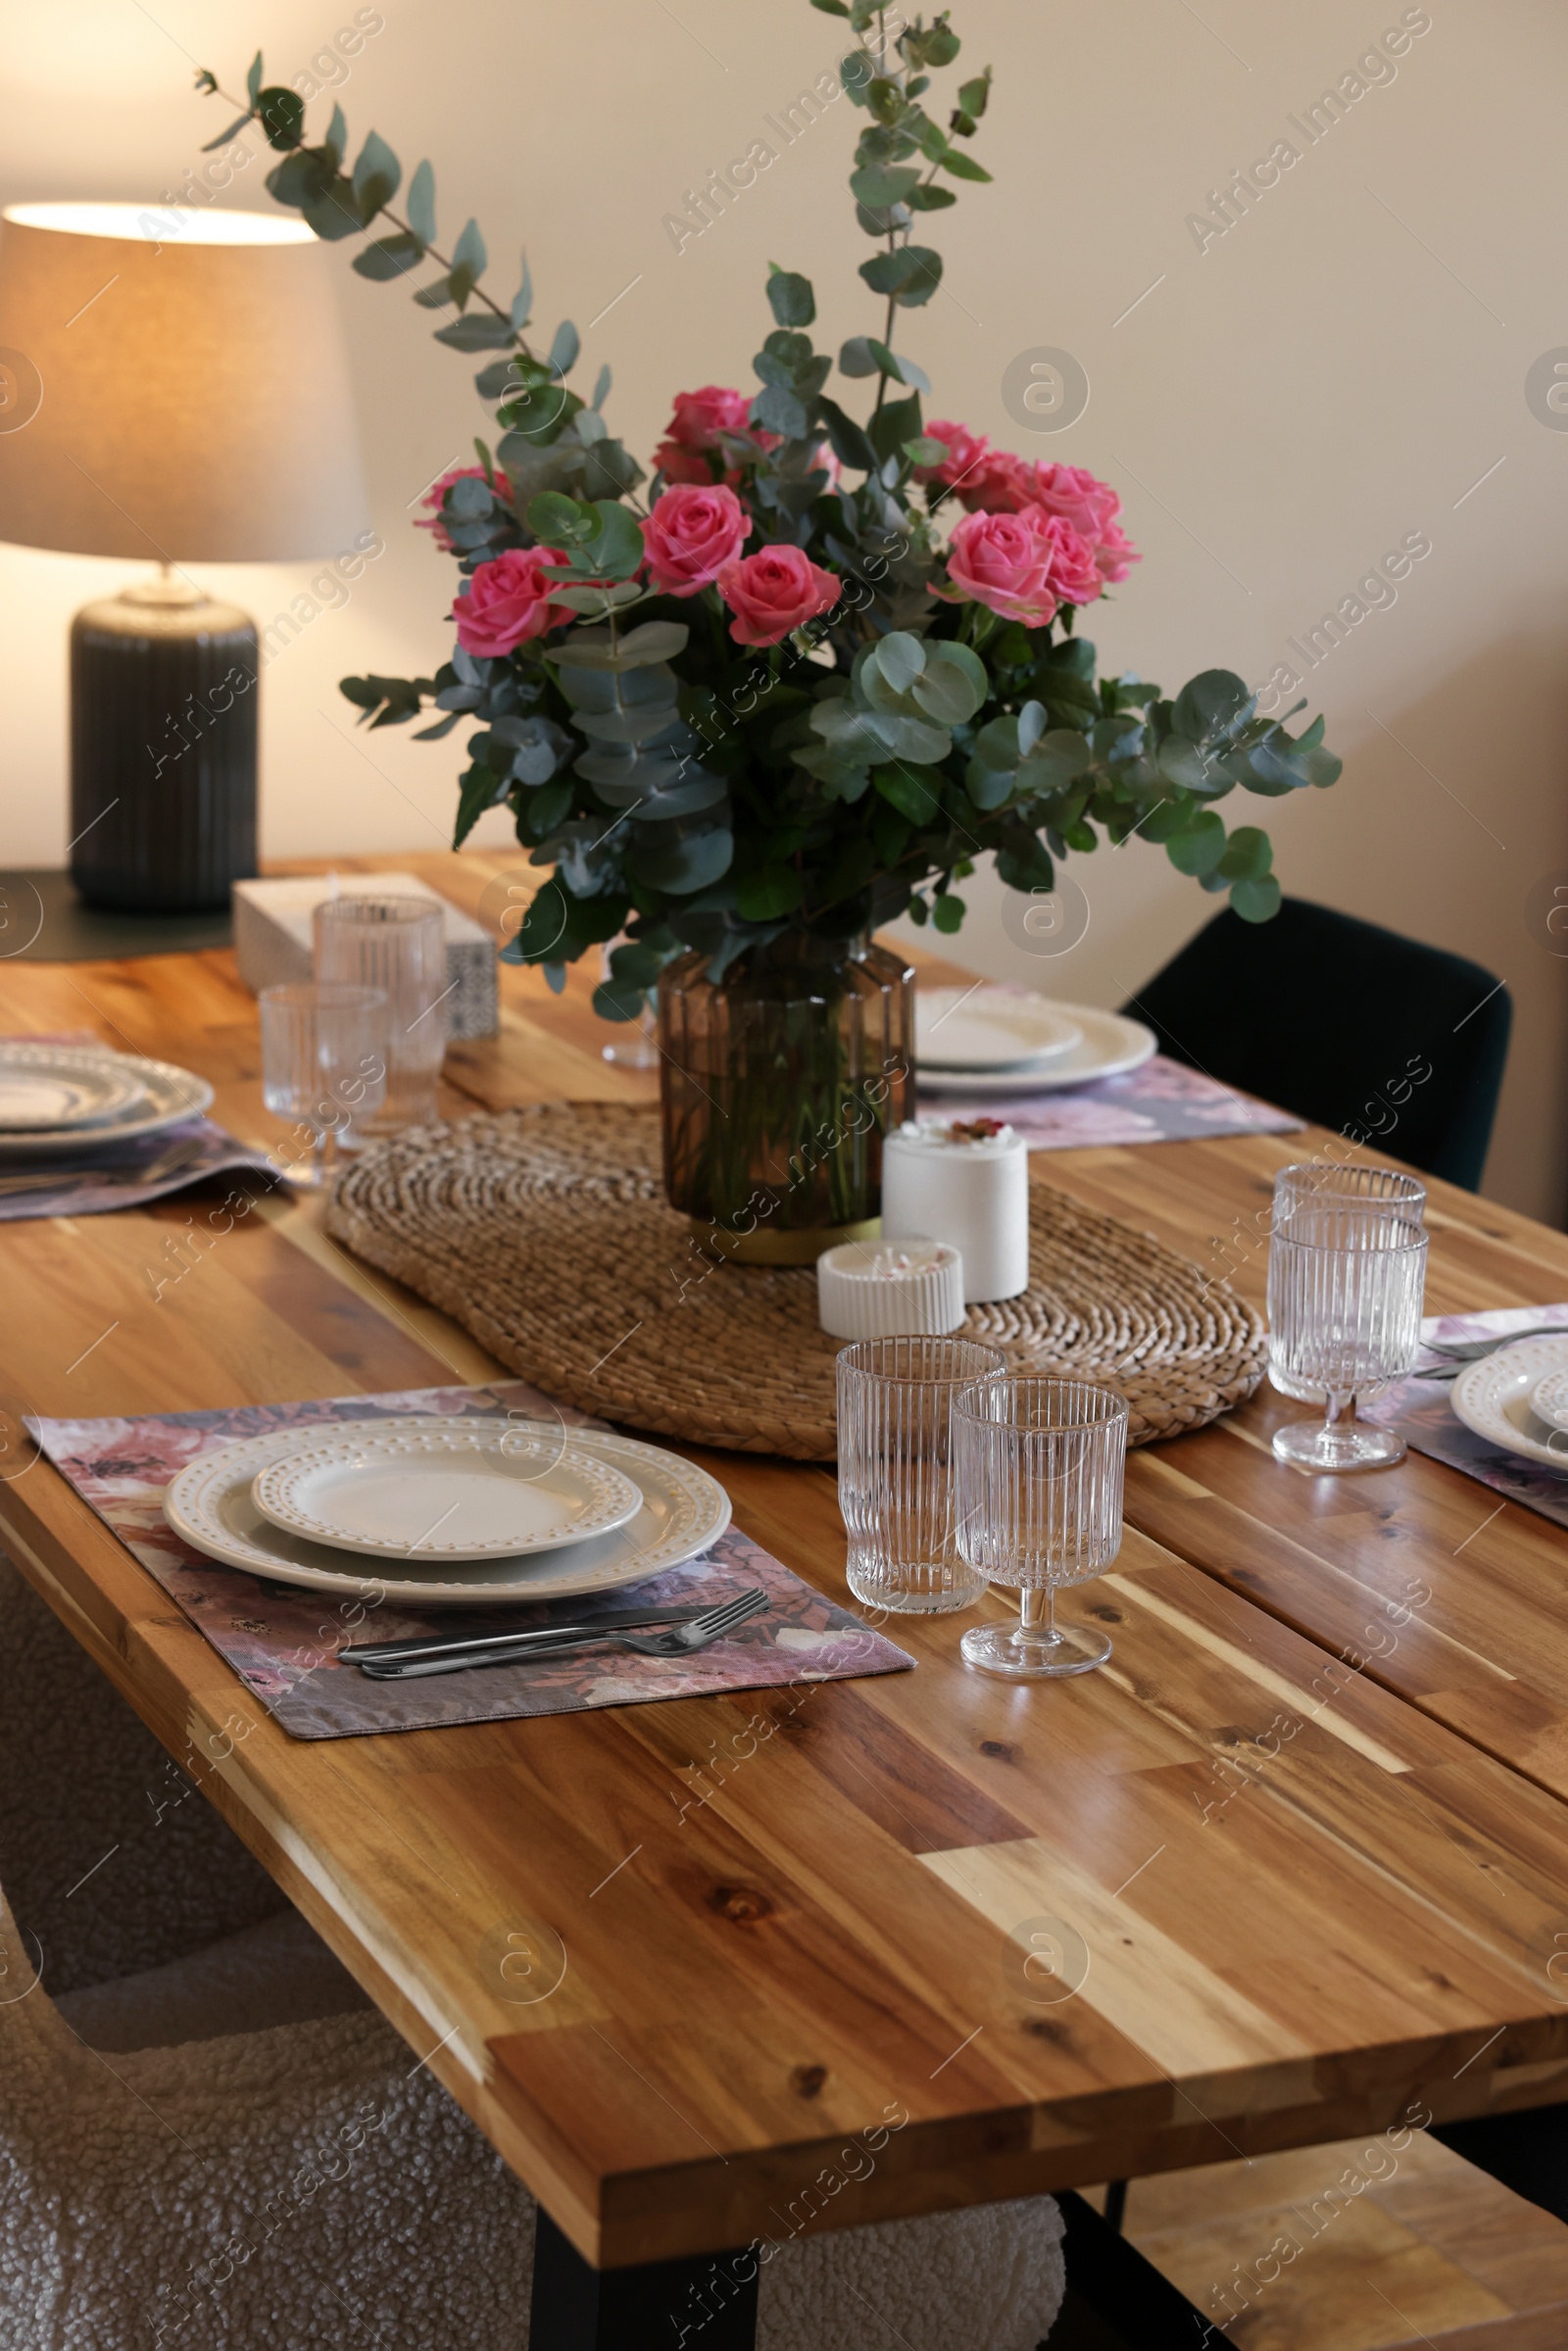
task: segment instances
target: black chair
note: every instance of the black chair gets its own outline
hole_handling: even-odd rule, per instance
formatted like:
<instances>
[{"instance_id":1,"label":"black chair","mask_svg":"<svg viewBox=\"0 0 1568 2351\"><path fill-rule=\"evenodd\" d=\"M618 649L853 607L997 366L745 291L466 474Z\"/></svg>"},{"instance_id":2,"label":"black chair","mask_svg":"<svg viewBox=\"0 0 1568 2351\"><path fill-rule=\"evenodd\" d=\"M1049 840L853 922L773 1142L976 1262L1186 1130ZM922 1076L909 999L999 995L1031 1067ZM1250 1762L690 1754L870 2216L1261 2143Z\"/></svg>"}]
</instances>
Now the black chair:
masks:
<instances>
[{"instance_id":1,"label":"black chair","mask_svg":"<svg viewBox=\"0 0 1568 2351\"><path fill-rule=\"evenodd\" d=\"M1352 1133L1420 1169L1474 1191L1480 1183L1506 1056L1512 1006L1505 985L1469 960L1306 901L1287 898L1272 922L1249 925L1228 908L1220 913L1122 1008L1154 1029L1164 1053L1340 1133Z\"/></svg>"}]
</instances>

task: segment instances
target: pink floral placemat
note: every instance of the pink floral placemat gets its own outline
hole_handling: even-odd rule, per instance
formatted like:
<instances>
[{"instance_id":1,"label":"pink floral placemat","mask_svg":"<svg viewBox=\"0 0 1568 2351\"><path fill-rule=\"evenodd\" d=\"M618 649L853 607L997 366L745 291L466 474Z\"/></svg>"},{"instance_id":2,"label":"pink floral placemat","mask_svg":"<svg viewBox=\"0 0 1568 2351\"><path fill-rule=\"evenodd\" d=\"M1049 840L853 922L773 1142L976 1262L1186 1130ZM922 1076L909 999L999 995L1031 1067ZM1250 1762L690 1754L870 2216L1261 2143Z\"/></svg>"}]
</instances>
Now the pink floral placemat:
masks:
<instances>
[{"instance_id":1,"label":"pink floral placemat","mask_svg":"<svg viewBox=\"0 0 1568 2351\"><path fill-rule=\"evenodd\" d=\"M170 1595L283 1729L298 1739L325 1739L558 1713L906 1670L913 1658L815 1591L733 1527L705 1555L628 1586L544 1604L440 1611L400 1607L391 1592L379 1602L307 1590L214 1563L174 1535L162 1514L164 1487L193 1458L234 1441L284 1427L422 1413L438 1416L538 1413L574 1426L603 1426L580 1411L558 1407L525 1381L449 1388L143 1417L28 1421L47 1456ZM402 1683L370 1680L338 1656L345 1645L456 1630L474 1633L584 1620L629 1604L695 1605L722 1599L757 1584L766 1588L770 1607L710 1647L686 1659L657 1659L610 1649Z\"/></svg>"},{"instance_id":2,"label":"pink floral placemat","mask_svg":"<svg viewBox=\"0 0 1568 2351\"><path fill-rule=\"evenodd\" d=\"M1383 1426L1396 1425L1411 1447L1460 1470L1482 1484L1562 1525L1568 1526L1568 1467L1561 1471L1491 1444L1460 1421L1451 1404L1452 1381L1422 1378L1413 1374L1358 1407L1360 1417ZM1416 1373L1442 1366L1446 1359L1424 1343L1496 1338L1560 1328L1568 1334L1568 1303L1491 1310L1428 1318L1420 1325L1423 1349Z\"/></svg>"},{"instance_id":3,"label":"pink floral placemat","mask_svg":"<svg viewBox=\"0 0 1568 2351\"><path fill-rule=\"evenodd\" d=\"M1068 1090L1032 1095L995 1096L937 1091L921 1081L922 1105L946 1117L997 1117L1012 1125L1032 1150L1117 1146L1259 1133L1300 1132L1305 1122L1291 1113L1242 1094L1212 1078L1159 1053L1136 1070Z\"/></svg>"}]
</instances>

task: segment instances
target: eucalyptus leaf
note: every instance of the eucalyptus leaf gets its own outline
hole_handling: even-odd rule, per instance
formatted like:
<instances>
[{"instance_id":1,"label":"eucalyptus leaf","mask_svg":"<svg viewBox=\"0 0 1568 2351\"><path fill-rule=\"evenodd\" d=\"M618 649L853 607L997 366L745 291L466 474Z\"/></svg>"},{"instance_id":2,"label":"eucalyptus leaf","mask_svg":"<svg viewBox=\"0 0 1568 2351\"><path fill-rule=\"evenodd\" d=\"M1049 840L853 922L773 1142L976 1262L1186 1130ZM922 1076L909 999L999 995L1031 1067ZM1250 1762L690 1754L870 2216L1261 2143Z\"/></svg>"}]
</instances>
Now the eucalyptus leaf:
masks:
<instances>
[{"instance_id":1,"label":"eucalyptus leaf","mask_svg":"<svg viewBox=\"0 0 1568 2351\"><path fill-rule=\"evenodd\" d=\"M431 166L426 159L418 165L410 183L406 204L410 227L425 247L434 246L437 237L434 173Z\"/></svg>"},{"instance_id":2,"label":"eucalyptus leaf","mask_svg":"<svg viewBox=\"0 0 1568 2351\"><path fill-rule=\"evenodd\" d=\"M475 220L470 218L461 233L453 254L453 271L466 270L471 284L484 274L488 258L484 241Z\"/></svg>"},{"instance_id":3,"label":"eucalyptus leaf","mask_svg":"<svg viewBox=\"0 0 1568 2351\"><path fill-rule=\"evenodd\" d=\"M575 325L569 320L564 320L559 326L553 339L548 357L549 367L560 377L564 377L575 365L580 349L580 339Z\"/></svg>"},{"instance_id":4,"label":"eucalyptus leaf","mask_svg":"<svg viewBox=\"0 0 1568 2351\"><path fill-rule=\"evenodd\" d=\"M402 171L398 158L385 140L372 130L368 135L353 167L352 181L355 197L366 220L390 201L401 183Z\"/></svg>"},{"instance_id":5,"label":"eucalyptus leaf","mask_svg":"<svg viewBox=\"0 0 1568 2351\"><path fill-rule=\"evenodd\" d=\"M766 288L770 308L779 326L785 328L804 328L813 322L815 316L814 294L809 280L803 275L781 269L771 266Z\"/></svg>"}]
</instances>

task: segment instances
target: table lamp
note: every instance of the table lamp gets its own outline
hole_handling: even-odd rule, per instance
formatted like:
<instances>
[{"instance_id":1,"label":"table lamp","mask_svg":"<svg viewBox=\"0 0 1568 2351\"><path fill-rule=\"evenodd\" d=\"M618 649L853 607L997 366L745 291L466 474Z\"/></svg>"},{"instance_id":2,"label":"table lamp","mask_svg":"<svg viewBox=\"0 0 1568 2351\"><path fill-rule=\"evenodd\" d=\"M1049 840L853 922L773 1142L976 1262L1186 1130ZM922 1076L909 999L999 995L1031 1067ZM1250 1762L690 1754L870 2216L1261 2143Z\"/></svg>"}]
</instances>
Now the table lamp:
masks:
<instances>
[{"instance_id":1,"label":"table lamp","mask_svg":"<svg viewBox=\"0 0 1568 2351\"><path fill-rule=\"evenodd\" d=\"M49 203L10 206L0 220L0 539L37 548L156 563L154 575L76 613L71 635L71 874L88 906L163 913L226 907L232 881L256 873L257 628L241 610L208 597L183 564L294 561L347 551L368 520L342 330L314 232L296 219L225 209L200 216L117 203Z\"/></svg>"}]
</instances>

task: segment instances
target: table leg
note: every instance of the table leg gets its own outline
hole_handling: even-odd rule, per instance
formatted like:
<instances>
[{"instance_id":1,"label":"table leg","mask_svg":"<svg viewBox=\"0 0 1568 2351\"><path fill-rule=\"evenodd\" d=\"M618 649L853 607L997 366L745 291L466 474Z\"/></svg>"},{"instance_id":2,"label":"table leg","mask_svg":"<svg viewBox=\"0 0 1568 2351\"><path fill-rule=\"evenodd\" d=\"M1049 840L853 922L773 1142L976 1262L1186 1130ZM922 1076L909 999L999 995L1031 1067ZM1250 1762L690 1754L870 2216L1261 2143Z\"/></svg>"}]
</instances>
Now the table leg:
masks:
<instances>
[{"instance_id":1,"label":"table leg","mask_svg":"<svg viewBox=\"0 0 1568 2351\"><path fill-rule=\"evenodd\" d=\"M677 2351L689 2341L695 2351L755 2351L759 2262L748 2248L605 2271L590 2267L542 2208L538 2208L529 2351Z\"/></svg>"}]
</instances>

